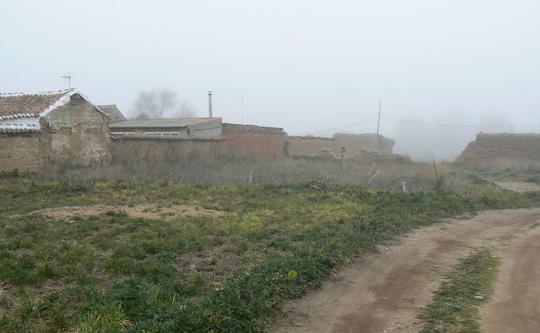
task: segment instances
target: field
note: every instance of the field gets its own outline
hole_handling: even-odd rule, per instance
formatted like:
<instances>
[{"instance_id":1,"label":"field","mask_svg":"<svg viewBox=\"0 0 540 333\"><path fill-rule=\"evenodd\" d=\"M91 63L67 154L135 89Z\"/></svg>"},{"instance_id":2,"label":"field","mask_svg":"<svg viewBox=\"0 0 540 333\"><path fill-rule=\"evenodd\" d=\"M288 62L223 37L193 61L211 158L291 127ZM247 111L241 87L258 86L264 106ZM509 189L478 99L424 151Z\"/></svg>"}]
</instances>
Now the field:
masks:
<instances>
[{"instance_id":1,"label":"field","mask_svg":"<svg viewBox=\"0 0 540 333\"><path fill-rule=\"evenodd\" d=\"M320 183L288 185L248 185L201 186L162 182L83 180L46 180L34 178L11 177L0 180L0 318L0 331L11 332L256 332L264 330L285 299L296 297L317 286L333 271L356 256L372 249L378 244L415 227L437 222L442 218L489 208L537 207L540 198L538 193L516 193L478 186L461 193L443 192L395 193L369 190L356 186L325 185Z\"/></svg>"}]
</instances>

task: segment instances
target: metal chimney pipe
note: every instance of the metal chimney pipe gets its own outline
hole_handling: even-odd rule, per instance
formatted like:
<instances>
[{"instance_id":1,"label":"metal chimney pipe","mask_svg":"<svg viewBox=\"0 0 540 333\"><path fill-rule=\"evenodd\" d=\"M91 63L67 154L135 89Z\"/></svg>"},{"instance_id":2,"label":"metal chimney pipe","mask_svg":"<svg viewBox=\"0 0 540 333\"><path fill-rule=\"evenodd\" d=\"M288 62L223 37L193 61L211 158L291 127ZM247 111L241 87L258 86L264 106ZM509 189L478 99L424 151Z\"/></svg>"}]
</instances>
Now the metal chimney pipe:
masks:
<instances>
[{"instance_id":1,"label":"metal chimney pipe","mask_svg":"<svg viewBox=\"0 0 540 333\"><path fill-rule=\"evenodd\" d=\"M213 117L212 104L212 99L213 93L212 91L208 91L208 95L209 111L209 118L212 118Z\"/></svg>"}]
</instances>

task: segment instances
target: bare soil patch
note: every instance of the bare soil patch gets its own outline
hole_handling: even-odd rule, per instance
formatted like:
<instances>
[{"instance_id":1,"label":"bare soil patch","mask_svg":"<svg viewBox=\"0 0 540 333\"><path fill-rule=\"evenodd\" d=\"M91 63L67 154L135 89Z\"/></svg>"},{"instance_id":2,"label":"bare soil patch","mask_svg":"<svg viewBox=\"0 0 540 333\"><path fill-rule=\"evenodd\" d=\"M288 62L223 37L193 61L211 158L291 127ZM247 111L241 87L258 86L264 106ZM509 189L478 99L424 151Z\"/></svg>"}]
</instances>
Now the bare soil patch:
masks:
<instances>
[{"instance_id":1,"label":"bare soil patch","mask_svg":"<svg viewBox=\"0 0 540 333\"><path fill-rule=\"evenodd\" d=\"M498 186L504 189L510 190L518 192L536 191L540 191L540 184L525 182L518 181L506 182L495 181L494 183Z\"/></svg>"},{"instance_id":2,"label":"bare soil patch","mask_svg":"<svg viewBox=\"0 0 540 333\"><path fill-rule=\"evenodd\" d=\"M495 291L489 303L480 310L482 320L481 325L486 332L497 333L517 332L526 333L540 333L540 229L535 225L528 232L497 251L497 255L502 259L502 263L495 287Z\"/></svg>"},{"instance_id":3,"label":"bare soil patch","mask_svg":"<svg viewBox=\"0 0 540 333\"><path fill-rule=\"evenodd\" d=\"M74 206L47 208L32 212L31 214L39 214L56 219L68 219L76 217L85 218L94 215L104 214L110 212L121 213L125 213L130 217L139 218L172 220L176 218L185 216L196 217L222 217L231 213L222 211L206 209L198 207L186 205L141 204L131 206L123 205L101 205L79 206Z\"/></svg>"},{"instance_id":4,"label":"bare soil patch","mask_svg":"<svg viewBox=\"0 0 540 333\"><path fill-rule=\"evenodd\" d=\"M499 248L512 245L515 240L535 231L540 215L540 209L521 209L516 210L488 211L468 220L451 220L450 223L439 224L417 230L405 237L395 244L380 248L379 253L363 258L336 274L332 280L327 282L318 290L303 298L288 302L285 306L286 315L277 325L275 332L364 332L420 332L422 324L418 317L430 302L434 292L456 263L458 259L467 256L473 248L484 246ZM514 327L500 332L519 332L520 323L516 322ZM531 312L527 316L528 320L537 320L539 314Z\"/></svg>"}]
</instances>

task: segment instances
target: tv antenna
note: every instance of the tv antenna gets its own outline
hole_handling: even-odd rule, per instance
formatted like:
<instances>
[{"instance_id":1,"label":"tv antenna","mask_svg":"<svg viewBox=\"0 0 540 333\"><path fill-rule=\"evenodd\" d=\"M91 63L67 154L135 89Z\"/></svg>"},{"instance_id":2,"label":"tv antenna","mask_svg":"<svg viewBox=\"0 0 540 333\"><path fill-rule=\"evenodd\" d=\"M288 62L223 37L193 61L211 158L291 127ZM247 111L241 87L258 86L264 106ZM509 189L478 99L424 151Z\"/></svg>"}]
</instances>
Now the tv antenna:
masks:
<instances>
[{"instance_id":1,"label":"tv antenna","mask_svg":"<svg viewBox=\"0 0 540 333\"><path fill-rule=\"evenodd\" d=\"M65 76L61 76L60 78L65 79L68 81L68 89L71 89L71 82L72 76L70 75L63 75Z\"/></svg>"},{"instance_id":2,"label":"tv antenna","mask_svg":"<svg viewBox=\"0 0 540 333\"><path fill-rule=\"evenodd\" d=\"M241 119L241 124L244 124L244 96L242 95L238 96L235 96L240 99Z\"/></svg>"}]
</instances>

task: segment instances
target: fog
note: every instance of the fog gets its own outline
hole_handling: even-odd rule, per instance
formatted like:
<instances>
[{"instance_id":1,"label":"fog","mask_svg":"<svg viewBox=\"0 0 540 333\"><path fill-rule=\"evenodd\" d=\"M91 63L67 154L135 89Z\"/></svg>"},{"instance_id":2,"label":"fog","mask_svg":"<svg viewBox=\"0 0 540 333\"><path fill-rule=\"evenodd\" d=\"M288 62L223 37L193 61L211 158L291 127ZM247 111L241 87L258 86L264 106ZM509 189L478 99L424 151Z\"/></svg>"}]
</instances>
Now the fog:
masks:
<instances>
[{"instance_id":1,"label":"fog","mask_svg":"<svg viewBox=\"0 0 540 333\"><path fill-rule=\"evenodd\" d=\"M478 132L540 132L540 4L539 0L371 1L253 1L241 0L219 1L104 1L29 1L4 1L0 13L0 92L34 92L67 88L67 82L59 76L71 74L73 85L97 104L117 104L124 113L131 113L136 96L142 91L165 88L173 90L201 116L207 115L207 90L214 90L214 113L228 122L241 122L240 95L244 100L244 123L282 127L290 134L331 135L334 131L375 133L380 98L382 103L381 133L396 140L395 151L419 158L453 159Z\"/></svg>"}]
</instances>

